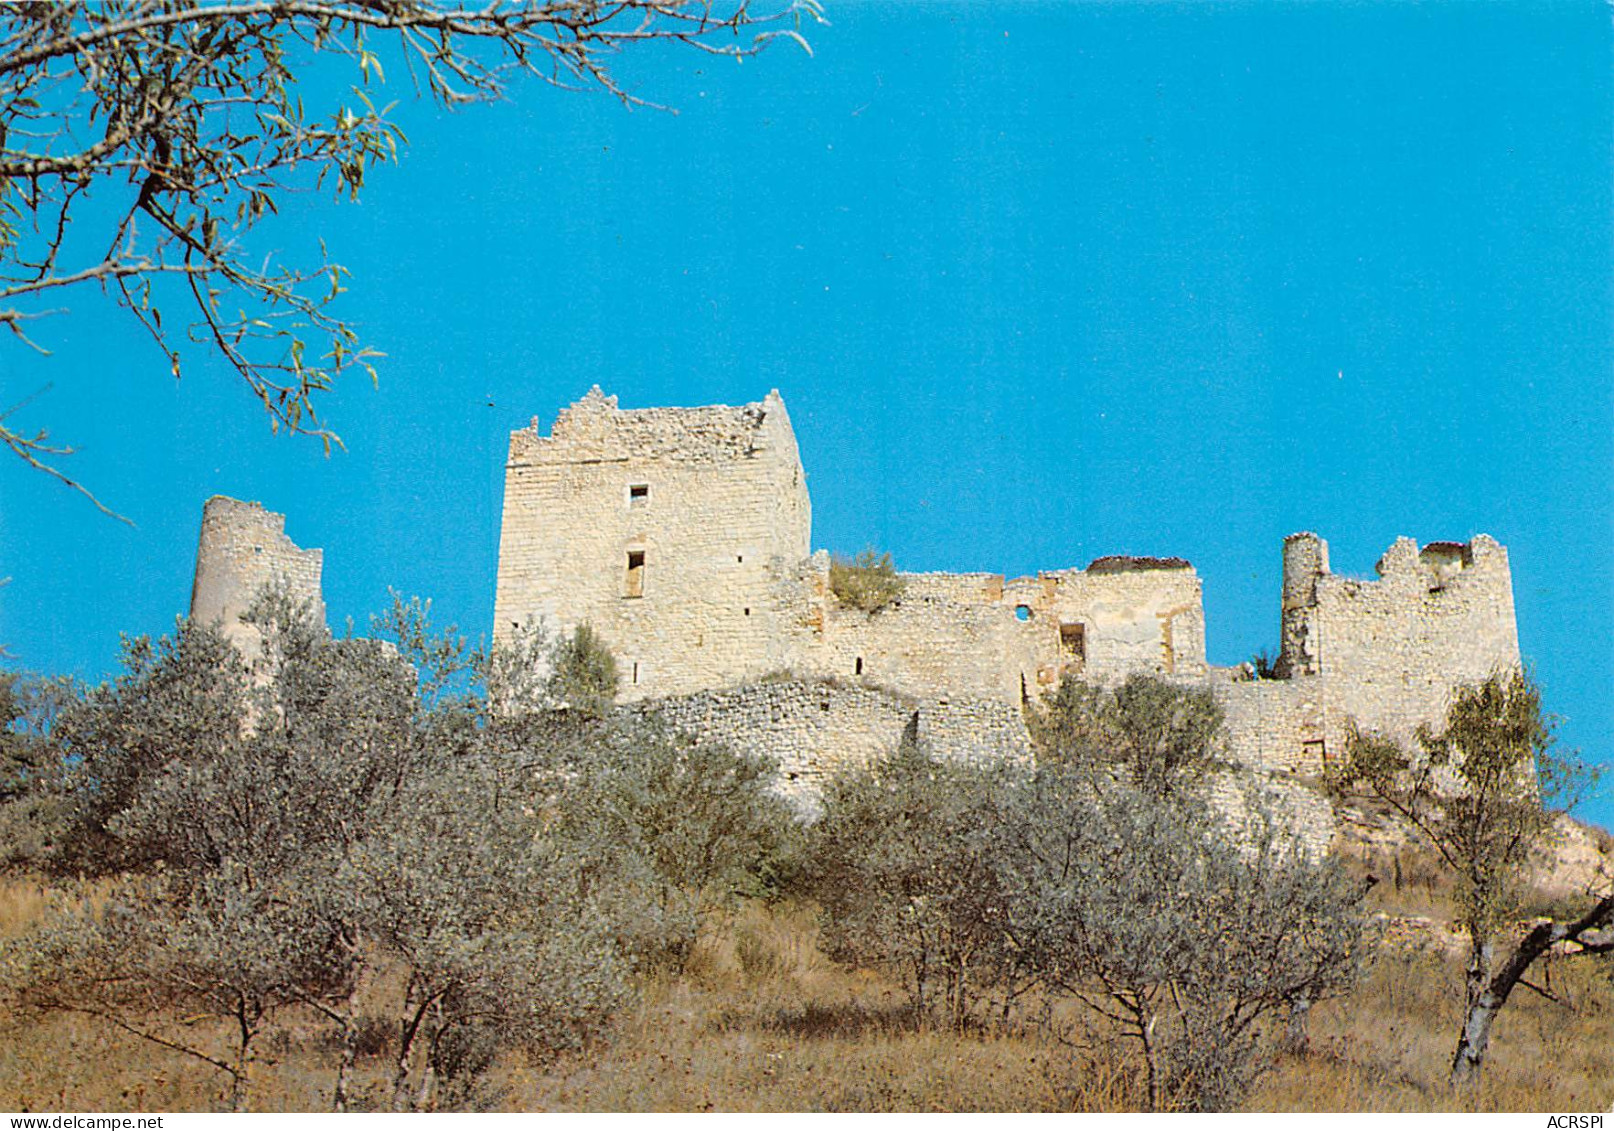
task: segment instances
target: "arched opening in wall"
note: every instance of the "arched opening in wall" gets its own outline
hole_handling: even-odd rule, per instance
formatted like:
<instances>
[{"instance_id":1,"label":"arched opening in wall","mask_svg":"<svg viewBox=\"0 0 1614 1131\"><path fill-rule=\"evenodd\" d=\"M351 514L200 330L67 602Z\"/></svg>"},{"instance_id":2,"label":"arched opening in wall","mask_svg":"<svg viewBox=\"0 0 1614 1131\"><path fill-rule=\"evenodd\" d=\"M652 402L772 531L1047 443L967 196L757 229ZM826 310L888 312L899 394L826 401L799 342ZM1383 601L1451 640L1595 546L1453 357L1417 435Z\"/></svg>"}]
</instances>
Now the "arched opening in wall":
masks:
<instances>
[{"instance_id":1,"label":"arched opening in wall","mask_svg":"<svg viewBox=\"0 0 1614 1131\"><path fill-rule=\"evenodd\" d=\"M857 657L855 664L855 675L861 676L863 673L864 665L864 661L862 657Z\"/></svg>"},{"instance_id":2,"label":"arched opening in wall","mask_svg":"<svg viewBox=\"0 0 1614 1131\"><path fill-rule=\"evenodd\" d=\"M1015 616L1018 621L1026 622L1032 619L1032 609L1027 605L1021 604L1016 606L1015 611Z\"/></svg>"}]
</instances>

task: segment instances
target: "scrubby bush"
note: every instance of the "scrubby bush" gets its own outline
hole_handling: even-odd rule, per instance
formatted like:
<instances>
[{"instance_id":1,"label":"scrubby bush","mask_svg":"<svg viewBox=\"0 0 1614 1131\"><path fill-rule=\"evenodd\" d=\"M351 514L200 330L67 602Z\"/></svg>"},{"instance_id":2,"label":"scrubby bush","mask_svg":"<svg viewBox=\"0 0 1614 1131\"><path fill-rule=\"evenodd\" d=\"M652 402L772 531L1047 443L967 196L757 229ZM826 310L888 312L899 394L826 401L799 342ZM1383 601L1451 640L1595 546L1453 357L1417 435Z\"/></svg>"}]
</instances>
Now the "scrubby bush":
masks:
<instances>
[{"instance_id":1,"label":"scrubby bush","mask_svg":"<svg viewBox=\"0 0 1614 1131\"><path fill-rule=\"evenodd\" d=\"M1025 949L1025 961L1051 993L1073 996L1091 1009L1095 1021L1136 1042L1144 1061L1145 1093L1153 1109L1225 1110L1239 1103L1266 1062L1261 1051L1277 1040L1279 1022L1351 987L1364 951L1362 889L1333 863L1313 860L1271 820L1250 821L1241 841L1201 803L1183 795L1165 796L1068 765L1045 768L1022 787L1009 810L1013 831L1002 863L1011 931Z\"/></svg>"},{"instance_id":2,"label":"scrubby bush","mask_svg":"<svg viewBox=\"0 0 1614 1131\"><path fill-rule=\"evenodd\" d=\"M790 807L774 790L778 766L768 760L740 755L723 746L694 742L650 720L622 712L577 733L558 767L567 780L554 820L576 844L590 846L595 863L591 890L616 908L623 947L641 962L682 968L702 927L714 915L730 912L740 898L766 895L793 852L796 823Z\"/></svg>"},{"instance_id":3,"label":"scrubby bush","mask_svg":"<svg viewBox=\"0 0 1614 1131\"><path fill-rule=\"evenodd\" d=\"M77 1012L206 1062L228 1077L230 1107L250 1106L259 1033L292 1006L326 1019L340 1055L330 1093L338 1110L358 1102L351 1081L362 1041L387 1032L393 1108L426 1110L487 1105L486 1070L510 1048L542 1061L599 1033L630 994L636 964L686 957L701 927L744 895L762 892L790 844L791 814L771 790L774 766L686 740L609 706L611 656L591 633L579 630L552 652L534 637L506 650L472 649L431 627L425 603L397 601L380 623L397 642L332 637L282 591L267 592L248 615L259 634L251 664L213 629L185 622L171 638L129 641L123 674L61 710L47 731L70 817L57 871L100 878L96 899L61 906L39 930L8 943L0 954L8 1003L24 1013ZM523 672L550 657L570 685L564 710ZM580 710L578 688L594 702Z\"/></svg>"},{"instance_id":4,"label":"scrubby bush","mask_svg":"<svg viewBox=\"0 0 1614 1131\"><path fill-rule=\"evenodd\" d=\"M579 712L597 717L605 712L615 699L620 681L615 658L605 643L587 623L555 642L551 657L551 672L547 689L552 700Z\"/></svg>"},{"instance_id":5,"label":"scrubby bush","mask_svg":"<svg viewBox=\"0 0 1614 1131\"><path fill-rule=\"evenodd\" d=\"M25 677L14 673L0 672L0 869L41 868L58 852L70 817L67 767L53 734L55 721L83 692L70 678Z\"/></svg>"},{"instance_id":6,"label":"scrubby bush","mask_svg":"<svg viewBox=\"0 0 1614 1131\"><path fill-rule=\"evenodd\" d=\"M1595 955L1608 949L1607 933L1614 928L1614 890L1605 882L1583 896L1562 918L1540 922L1507 950L1501 949L1508 926L1525 910L1531 869L1552 842L1554 823L1597 783L1603 771L1555 748L1554 719L1543 711L1541 687L1524 671L1505 667L1454 694L1440 729L1421 724L1416 733L1417 757L1383 735L1353 733L1336 788L1363 787L1387 803L1435 850L1455 883L1456 921L1467 937L1464 1011L1448 1080L1455 1087L1475 1084L1482 1072L1494 1022L1536 961L1558 948L1571 957Z\"/></svg>"},{"instance_id":7,"label":"scrubby bush","mask_svg":"<svg viewBox=\"0 0 1614 1131\"><path fill-rule=\"evenodd\" d=\"M811 831L804 880L824 913L823 936L832 958L887 969L903 979L916 1015L963 1024L982 1000L1014 1003L1034 987L1045 1004L1068 998L1083 1005L1086 1043L1131 1040L1140 1053L1142 1092L1152 1108L1226 1109L1245 1096L1292 1017L1350 987L1364 950L1362 892L1334 863L1315 860L1258 802L1235 828L1182 781L1194 759L1176 756L1209 748L1204 705L1164 685L1135 684L1114 695L1073 687L1065 692L1073 708L1064 718L1071 757L1049 759L1038 768L933 761L911 743L867 768L844 775L826 789L823 817ZM1122 733L1131 757L1098 757Z\"/></svg>"},{"instance_id":8,"label":"scrubby bush","mask_svg":"<svg viewBox=\"0 0 1614 1131\"><path fill-rule=\"evenodd\" d=\"M840 961L886 969L903 981L916 1019L923 1020L938 1010L950 1026L963 1026L984 990L1004 986L1015 959L1006 933L999 885L1004 768L933 760L915 744L903 743L894 753L868 766L844 773L827 786L821 819L811 828L802 883L824 910L823 938L830 956Z\"/></svg>"},{"instance_id":9,"label":"scrubby bush","mask_svg":"<svg viewBox=\"0 0 1614 1131\"><path fill-rule=\"evenodd\" d=\"M832 557L829 572L829 589L842 606L873 613L900 599L906 584L894 567L890 553L880 553L868 546L851 560L839 555Z\"/></svg>"}]
</instances>

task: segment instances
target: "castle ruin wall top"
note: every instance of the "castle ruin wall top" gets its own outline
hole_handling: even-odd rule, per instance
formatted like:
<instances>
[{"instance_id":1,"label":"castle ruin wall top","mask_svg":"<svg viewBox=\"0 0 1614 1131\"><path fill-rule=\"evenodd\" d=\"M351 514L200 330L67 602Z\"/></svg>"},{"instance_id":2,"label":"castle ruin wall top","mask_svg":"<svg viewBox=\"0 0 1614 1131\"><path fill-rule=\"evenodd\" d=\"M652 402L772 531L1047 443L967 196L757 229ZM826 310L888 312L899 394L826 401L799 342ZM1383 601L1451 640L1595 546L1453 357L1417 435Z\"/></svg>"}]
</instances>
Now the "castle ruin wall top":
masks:
<instances>
[{"instance_id":1,"label":"castle ruin wall top","mask_svg":"<svg viewBox=\"0 0 1614 1131\"><path fill-rule=\"evenodd\" d=\"M752 458L764 451L775 451L789 461L797 458L784 404L776 389L761 401L738 406L717 405L620 410L616 395L606 396L596 384L584 397L558 413L547 436L540 432L538 419L511 434L510 465L568 464L591 461L666 460L682 462L711 462Z\"/></svg>"}]
</instances>

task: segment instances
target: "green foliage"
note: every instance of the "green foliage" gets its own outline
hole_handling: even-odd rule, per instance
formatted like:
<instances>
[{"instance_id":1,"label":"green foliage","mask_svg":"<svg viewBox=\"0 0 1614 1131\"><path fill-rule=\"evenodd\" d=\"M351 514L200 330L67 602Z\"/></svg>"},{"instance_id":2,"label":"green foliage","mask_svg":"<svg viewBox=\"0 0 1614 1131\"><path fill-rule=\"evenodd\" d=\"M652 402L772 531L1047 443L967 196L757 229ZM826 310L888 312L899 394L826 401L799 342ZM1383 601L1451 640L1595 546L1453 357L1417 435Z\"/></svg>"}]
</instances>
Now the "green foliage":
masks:
<instances>
[{"instance_id":1,"label":"green foliage","mask_svg":"<svg viewBox=\"0 0 1614 1131\"><path fill-rule=\"evenodd\" d=\"M935 761L907 742L889 756L869 766L840 774L826 789L823 815L810 831L802 884L824 910L823 937L830 956L840 961L885 968L902 980L917 1020L939 1009L951 1027L963 1026L983 991L1011 982L1015 957L1004 927L998 870L1005 768Z\"/></svg>"},{"instance_id":2,"label":"green foliage","mask_svg":"<svg viewBox=\"0 0 1614 1131\"><path fill-rule=\"evenodd\" d=\"M1288 1018L1351 987L1365 949L1362 889L1332 863L1314 860L1261 806L1236 831L1185 788L1160 792L1092 761L1051 761L1036 769L934 762L907 745L882 761L838 778L826 791L823 816L811 830L802 883L823 909L824 942L837 960L888 969L904 980L915 1016L961 1027L989 1001L1007 1011L1032 988L1082 1004L1083 1043L1130 1038L1142 1053L1144 1090L1155 1108L1222 1109L1238 1105L1259 1075Z\"/></svg>"},{"instance_id":3,"label":"green foliage","mask_svg":"<svg viewBox=\"0 0 1614 1131\"><path fill-rule=\"evenodd\" d=\"M343 1052L332 1092L338 1110L350 1106L352 1061L363 1034L388 1033L394 1108L427 1110L489 1103L482 1076L500 1052L517 1047L539 1062L600 1033L628 997L635 965L686 959L699 931L743 896L761 894L790 852L792 819L771 788L775 767L687 741L626 713L553 711L518 670L550 654L526 637L512 650L473 651L431 626L425 603L397 601L382 622L400 642L332 638L282 589L268 589L247 613L262 641L251 666L212 629L184 622L172 638L129 641L122 676L65 704L47 730L54 765L76 767L59 788L72 817L54 862L60 871L101 877L101 896L57 910L42 929L3 948L9 1001L24 1012L74 1011L200 1059L228 1077L231 1106L250 1106L258 1037L275 1014L295 1005L326 1020ZM601 648L583 632L566 642L598 694ZM211 1043L177 1019L221 1018L231 1037ZM14 686L0 705L19 718Z\"/></svg>"},{"instance_id":4,"label":"green foliage","mask_svg":"<svg viewBox=\"0 0 1614 1131\"><path fill-rule=\"evenodd\" d=\"M1183 687L1152 676L1133 675L1113 690L1085 683L1067 674L1053 695L1032 711L1028 720L1042 760L1090 766L1116 763L1129 769L1135 785L1162 798L1199 782L1221 753L1223 713L1209 689Z\"/></svg>"},{"instance_id":5,"label":"green foliage","mask_svg":"<svg viewBox=\"0 0 1614 1131\"><path fill-rule=\"evenodd\" d=\"M795 25L821 16L816 0L797 0L761 14L744 2L718 5L690 0L625 0L609 8L532 1L450 12L425 0L247 6L209 3L176 7L124 0L90 4L41 3L0 8L0 323L19 347L34 346L24 328L62 308L55 289L95 286L138 322L175 379L197 344L239 377L276 427L339 442L316 413L320 396L353 369L375 380L380 356L339 312L349 273L319 246L317 259L298 265L253 242L285 199L320 189L353 201L376 167L395 162L407 138L393 118L395 104L370 95L386 83L383 54L409 73L412 87L447 108L500 100L515 73L635 100L617 84L608 62L624 46L654 41L685 43L712 54L744 58L781 34L805 45ZM28 463L78 487L49 462L73 450L0 420L0 442ZM306 79L330 70L321 57L348 61L355 85L322 92ZM718 38L777 21L748 40Z\"/></svg>"},{"instance_id":6,"label":"green foliage","mask_svg":"<svg viewBox=\"0 0 1614 1131\"><path fill-rule=\"evenodd\" d=\"M1607 895L1569 922L1541 924L1515 946L1505 962L1498 962L1496 938L1525 908L1533 860L1549 845L1556 819L1596 782L1600 771L1554 750L1553 722L1543 714L1540 689L1524 671L1504 669L1454 695L1441 730L1421 725L1416 733L1418 758L1382 736L1354 732L1336 788L1364 787L1389 804L1428 841L1454 876L1458 919L1468 937L1469 951L1465 979L1466 1004L1450 1077L1453 1085L1471 1083L1482 1070L1492 1023L1533 962L1554 943L1602 929L1614 916L1614 898ZM1570 954L1591 953L1584 946Z\"/></svg>"},{"instance_id":7,"label":"green foliage","mask_svg":"<svg viewBox=\"0 0 1614 1131\"><path fill-rule=\"evenodd\" d=\"M1238 1105L1262 1069L1277 1015L1344 993L1355 982L1364 948L1363 890L1331 862L1314 861L1275 821L1261 815L1239 839L1199 802L1181 794L1161 796L1067 764L1045 767L1018 793L1010 813L1013 830L1002 871L1011 934L1023 946L1024 963L1048 988L1081 1001L1142 1049L1149 1102L1156 1109L1226 1110Z\"/></svg>"},{"instance_id":8,"label":"green foliage","mask_svg":"<svg viewBox=\"0 0 1614 1131\"><path fill-rule=\"evenodd\" d=\"M1250 662L1255 678L1262 680L1267 680L1279 678L1279 657L1270 654L1265 648L1253 654Z\"/></svg>"},{"instance_id":9,"label":"green foliage","mask_svg":"<svg viewBox=\"0 0 1614 1131\"><path fill-rule=\"evenodd\" d=\"M722 746L691 742L654 722L623 714L585 728L570 751L553 768L560 797L555 827L591 853L599 867L589 876L594 896L614 907L622 945L638 962L682 968L702 927L714 915L731 912L740 898L770 895L778 872L787 869L795 848L796 822L787 804L772 790L778 767L772 762L739 755Z\"/></svg>"},{"instance_id":10,"label":"green foliage","mask_svg":"<svg viewBox=\"0 0 1614 1131\"><path fill-rule=\"evenodd\" d=\"M832 558L829 573L829 588L841 605L871 613L879 610L899 599L904 591L905 583L894 567L890 553L881 554L869 546L852 559L836 556Z\"/></svg>"},{"instance_id":11,"label":"green foliage","mask_svg":"<svg viewBox=\"0 0 1614 1131\"><path fill-rule=\"evenodd\" d=\"M1362 786L1391 803L1423 833L1452 871L1465 924L1485 937L1516 916L1525 891L1530 857L1542 847L1557 814L1565 811L1595 780L1597 771L1555 751L1551 721L1542 714L1540 690L1523 671L1500 671L1453 697L1443 729L1420 727L1416 735L1419 757L1380 735L1353 732L1338 787Z\"/></svg>"},{"instance_id":12,"label":"green foliage","mask_svg":"<svg viewBox=\"0 0 1614 1131\"><path fill-rule=\"evenodd\" d=\"M561 638L554 645L550 660L551 670L547 691L552 701L569 707L589 717L601 717L609 708L616 696L620 679L615 659L605 642L586 623L578 626L572 634Z\"/></svg>"},{"instance_id":13,"label":"green foliage","mask_svg":"<svg viewBox=\"0 0 1614 1131\"><path fill-rule=\"evenodd\" d=\"M0 671L0 868L43 867L59 849L69 821L68 768L52 732L56 719L82 692L71 679L22 676Z\"/></svg>"}]
</instances>

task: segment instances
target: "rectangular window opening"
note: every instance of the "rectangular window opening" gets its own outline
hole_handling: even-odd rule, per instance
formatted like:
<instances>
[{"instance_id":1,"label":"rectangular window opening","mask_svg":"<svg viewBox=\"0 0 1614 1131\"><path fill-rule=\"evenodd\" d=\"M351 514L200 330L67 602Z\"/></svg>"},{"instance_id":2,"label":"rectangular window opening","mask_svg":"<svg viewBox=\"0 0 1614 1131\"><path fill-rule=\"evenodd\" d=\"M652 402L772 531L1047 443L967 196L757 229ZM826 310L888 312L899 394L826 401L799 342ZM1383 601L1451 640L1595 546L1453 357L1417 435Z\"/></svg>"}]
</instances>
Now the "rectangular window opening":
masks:
<instances>
[{"instance_id":1,"label":"rectangular window opening","mask_svg":"<svg viewBox=\"0 0 1614 1131\"><path fill-rule=\"evenodd\" d=\"M627 551L627 568L625 597L642 597L644 592L645 551Z\"/></svg>"},{"instance_id":2,"label":"rectangular window opening","mask_svg":"<svg viewBox=\"0 0 1614 1131\"><path fill-rule=\"evenodd\" d=\"M1060 626L1060 640L1061 652L1067 659L1082 662L1086 659L1085 625L1079 623L1071 624L1067 623Z\"/></svg>"},{"instance_id":3,"label":"rectangular window opening","mask_svg":"<svg viewBox=\"0 0 1614 1131\"><path fill-rule=\"evenodd\" d=\"M649 496L649 484L631 484L629 488L629 497L630 505L637 506L647 503Z\"/></svg>"},{"instance_id":4,"label":"rectangular window opening","mask_svg":"<svg viewBox=\"0 0 1614 1131\"><path fill-rule=\"evenodd\" d=\"M1303 740L1303 764L1300 768L1303 772L1320 773L1327 767L1327 754L1324 740L1319 739Z\"/></svg>"}]
</instances>

